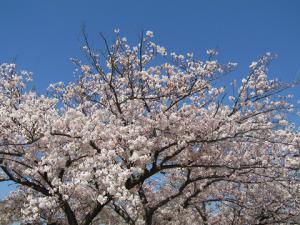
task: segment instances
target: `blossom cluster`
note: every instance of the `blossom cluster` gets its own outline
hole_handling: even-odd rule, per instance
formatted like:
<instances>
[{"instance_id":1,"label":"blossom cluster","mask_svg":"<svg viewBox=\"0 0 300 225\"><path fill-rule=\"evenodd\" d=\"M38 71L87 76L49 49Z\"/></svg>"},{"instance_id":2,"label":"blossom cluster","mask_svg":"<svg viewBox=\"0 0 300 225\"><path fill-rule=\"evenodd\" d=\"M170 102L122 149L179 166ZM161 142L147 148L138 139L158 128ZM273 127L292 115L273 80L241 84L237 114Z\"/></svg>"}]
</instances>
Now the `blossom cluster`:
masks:
<instances>
[{"instance_id":1,"label":"blossom cluster","mask_svg":"<svg viewBox=\"0 0 300 225\"><path fill-rule=\"evenodd\" d=\"M7 223L8 219L34 224L50 224L89 225L94 221L121 224L268 224L291 222L299 215L299 151L300 135L294 124L289 121L287 115L295 109L290 96L279 96L279 93L291 86L267 77L268 66L273 57L269 52L250 65L248 75L239 82L232 82L234 91L227 101L226 94L231 92L220 83L222 76L235 69L236 63L221 64L216 58L218 51L207 50L208 59L196 60L191 52L185 55L167 52L166 48L153 42L154 33L148 30L137 46L130 46L125 38L116 29L116 40L110 47L107 43L107 56L100 60L100 54L92 50L87 42L83 49L89 62L73 61L77 67L78 80L65 84L61 82L50 85L47 96L37 94L27 86L31 80L31 73L25 72L17 73L15 64L1 64L0 72L0 182L8 180L20 185L4 202L5 207L0 210L0 222Z\"/></svg>"}]
</instances>

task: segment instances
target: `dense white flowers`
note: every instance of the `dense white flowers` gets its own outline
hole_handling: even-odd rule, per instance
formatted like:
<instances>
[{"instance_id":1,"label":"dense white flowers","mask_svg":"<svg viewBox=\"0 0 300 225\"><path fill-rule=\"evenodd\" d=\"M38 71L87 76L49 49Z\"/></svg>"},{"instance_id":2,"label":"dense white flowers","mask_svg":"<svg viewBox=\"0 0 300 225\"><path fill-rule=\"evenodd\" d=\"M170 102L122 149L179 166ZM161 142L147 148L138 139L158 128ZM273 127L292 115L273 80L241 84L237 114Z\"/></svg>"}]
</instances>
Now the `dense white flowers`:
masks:
<instances>
[{"instance_id":1,"label":"dense white flowers","mask_svg":"<svg viewBox=\"0 0 300 225\"><path fill-rule=\"evenodd\" d=\"M117 224L278 224L291 223L299 214L299 165L298 161L300 137L295 124L288 122L287 114L293 111L292 96L276 96L290 86L267 78L267 66L274 56L268 53L250 65L249 75L233 83L229 91L223 83L217 83L218 79L236 67L235 63L222 64L211 56L217 56L216 50L206 50L210 58L206 61L196 60L191 52L186 55L173 53L168 55L165 48L152 42L153 32L149 31L137 46L130 46L117 28L116 42L108 48L107 57L102 59L86 45L83 50L90 61L90 65L73 60L78 67L79 79L68 84L60 83L50 85L47 96L39 95L27 87L32 74L23 71L18 75L15 64L1 64L0 69L0 182L8 180L20 185L0 206L0 224L8 224L8 220L34 224L60 224L64 225Z\"/></svg>"},{"instance_id":2,"label":"dense white flowers","mask_svg":"<svg viewBox=\"0 0 300 225\"><path fill-rule=\"evenodd\" d=\"M166 49L165 48L158 45L156 46L157 48L157 52L162 55L166 55Z\"/></svg>"}]
</instances>

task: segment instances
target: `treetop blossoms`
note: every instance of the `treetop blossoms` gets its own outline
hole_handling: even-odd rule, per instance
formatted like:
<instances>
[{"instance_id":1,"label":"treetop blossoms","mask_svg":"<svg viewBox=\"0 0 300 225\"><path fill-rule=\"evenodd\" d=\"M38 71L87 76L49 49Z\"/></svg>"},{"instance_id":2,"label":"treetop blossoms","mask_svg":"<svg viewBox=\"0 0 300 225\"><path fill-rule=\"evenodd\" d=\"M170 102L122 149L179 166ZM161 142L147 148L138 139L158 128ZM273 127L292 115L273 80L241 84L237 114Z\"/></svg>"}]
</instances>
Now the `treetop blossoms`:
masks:
<instances>
[{"instance_id":1,"label":"treetop blossoms","mask_svg":"<svg viewBox=\"0 0 300 225\"><path fill-rule=\"evenodd\" d=\"M27 88L32 79L29 72L18 73L14 64L1 64L0 69L0 182L9 181L18 184L18 188L7 197L0 206L0 224L19 222L23 224L72 225L109 224L128 224L132 225L173 224L284 224L296 222L299 217L299 151L300 135L295 125L287 117L294 109L291 95L283 96L281 92L292 86L267 77L268 66L273 57L269 52L250 65L248 75L235 80L228 89L220 79L233 70L237 64L230 62L222 65L216 58L218 53L214 50L207 50L208 59L198 60L190 53L185 55L167 52L166 48L153 42L153 32L147 31L136 46L131 46L117 28L116 39L111 46L105 38L106 54L100 54L91 48L85 35L83 50L88 60L84 62L72 59L76 67L77 80L66 84L61 82L49 86L47 95L42 96Z\"/></svg>"}]
</instances>

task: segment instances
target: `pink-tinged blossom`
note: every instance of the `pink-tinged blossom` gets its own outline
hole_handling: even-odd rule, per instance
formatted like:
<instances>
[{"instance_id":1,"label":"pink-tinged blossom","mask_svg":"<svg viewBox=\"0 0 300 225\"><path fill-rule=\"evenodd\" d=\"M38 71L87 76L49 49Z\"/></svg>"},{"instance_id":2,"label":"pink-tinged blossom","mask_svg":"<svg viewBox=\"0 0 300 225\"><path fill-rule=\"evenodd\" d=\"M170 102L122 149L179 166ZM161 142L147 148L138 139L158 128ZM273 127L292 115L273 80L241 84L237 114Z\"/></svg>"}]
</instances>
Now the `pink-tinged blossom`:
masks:
<instances>
[{"instance_id":1,"label":"pink-tinged blossom","mask_svg":"<svg viewBox=\"0 0 300 225\"><path fill-rule=\"evenodd\" d=\"M152 31L147 31L146 34L146 36L152 38L154 35Z\"/></svg>"}]
</instances>

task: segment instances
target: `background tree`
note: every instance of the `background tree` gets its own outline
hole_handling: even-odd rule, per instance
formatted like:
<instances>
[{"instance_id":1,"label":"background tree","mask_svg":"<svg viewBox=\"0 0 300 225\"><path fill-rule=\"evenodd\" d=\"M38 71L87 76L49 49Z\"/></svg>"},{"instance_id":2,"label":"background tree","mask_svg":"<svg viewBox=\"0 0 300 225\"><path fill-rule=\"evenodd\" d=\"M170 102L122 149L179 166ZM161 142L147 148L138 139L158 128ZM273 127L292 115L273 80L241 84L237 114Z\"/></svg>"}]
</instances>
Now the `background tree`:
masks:
<instances>
[{"instance_id":1,"label":"background tree","mask_svg":"<svg viewBox=\"0 0 300 225\"><path fill-rule=\"evenodd\" d=\"M273 56L269 52L250 65L249 74L238 82L234 81L231 88L226 89L222 77L234 69L235 63L220 64L215 58L218 52L208 49L207 61L195 60L192 53L183 56L172 53L168 54L165 48L152 42L153 33L149 30L137 46L131 47L116 29L116 41L110 46L104 37L106 52L100 54L92 50L85 35L84 51L89 63L73 60L77 67L79 79L66 85L62 82L51 85L47 96L40 95L26 88L31 79L30 73L23 71L18 75L14 64L1 64L0 69L0 153L1 181L12 181L20 185L5 201L5 213L0 214L1 221L19 214L22 224L83 225L104 223L111 224L273 224L296 223L299 212L299 134L295 124L287 122L287 115L296 107L290 103L291 95L280 96L281 92L292 85L282 83L275 79L268 79L266 73Z\"/></svg>"}]
</instances>

